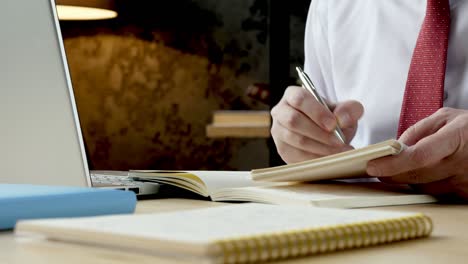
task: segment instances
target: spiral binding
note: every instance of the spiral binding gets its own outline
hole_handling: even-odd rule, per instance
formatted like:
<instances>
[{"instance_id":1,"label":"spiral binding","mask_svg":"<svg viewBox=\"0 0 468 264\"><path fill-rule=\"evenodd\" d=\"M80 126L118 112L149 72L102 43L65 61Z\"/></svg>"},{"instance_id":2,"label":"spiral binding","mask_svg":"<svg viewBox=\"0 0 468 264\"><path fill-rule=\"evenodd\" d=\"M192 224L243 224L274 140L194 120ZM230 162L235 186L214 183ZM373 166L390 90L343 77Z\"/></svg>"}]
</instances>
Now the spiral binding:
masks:
<instances>
[{"instance_id":1,"label":"spiral binding","mask_svg":"<svg viewBox=\"0 0 468 264\"><path fill-rule=\"evenodd\" d=\"M410 216L386 220L362 222L353 224L330 226L318 228L303 229L285 232L273 233L255 236L248 236L232 239L220 240L215 243L219 248L221 255L219 262L224 263L252 263L270 261L294 257L304 256L347 249L364 247L404 240L429 236L434 228L431 219L422 213Z\"/></svg>"}]
</instances>

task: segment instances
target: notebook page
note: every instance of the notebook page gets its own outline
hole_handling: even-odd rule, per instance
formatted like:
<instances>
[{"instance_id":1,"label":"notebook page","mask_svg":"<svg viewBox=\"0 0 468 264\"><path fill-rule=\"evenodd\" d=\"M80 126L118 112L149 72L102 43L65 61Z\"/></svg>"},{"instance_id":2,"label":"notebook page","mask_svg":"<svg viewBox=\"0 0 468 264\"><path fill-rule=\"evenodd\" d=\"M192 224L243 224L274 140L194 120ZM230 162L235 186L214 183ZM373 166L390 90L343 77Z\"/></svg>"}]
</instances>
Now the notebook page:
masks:
<instances>
[{"instance_id":1,"label":"notebook page","mask_svg":"<svg viewBox=\"0 0 468 264\"><path fill-rule=\"evenodd\" d=\"M192 173L202 179L207 189L210 194L215 191L220 189L227 188L232 188L252 186L264 186L268 184L268 183L255 182L253 181L249 171L187 171L188 173Z\"/></svg>"},{"instance_id":2,"label":"notebook page","mask_svg":"<svg viewBox=\"0 0 468 264\"><path fill-rule=\"evenodd\" d=\"M168 247L172 243L207 244L215 240L245 236L253 236L267 233L344 224L348 224L366 221L389 219L412 215L413 213L390 212L365 210L346 210L297 206L277 206L257 204L240 204L235 205L168 213L140 215L121 216L99 217L76 219L58 219L30 221L19 224L19 231L27 231L31 228L36 231L46 227L52 229L57 228L67 230L73 230L77 233L83 234L87 232L98 234L94 237L97 241L102 236L117 235L121 238L128 237L139 237L155 241L151 245L155 247L159 246L158 242L164 241L164 245ZM59 232L51 232L56 234L60 236ZM99 242L93 240L89 242Z\"/></svg>"},{"instance_id":3,"label":"notebook page","mask_svg":"<svg viewBox=\"0 0 468 264\"><path fill-rule=\"evenodd\" d=\"M280 184L273 186L248 187L232 189L226 189L214 194L213 199L217 201L224 201L235 200L252 201L278 204L311 205L327 207L352 208L391 205L435 202L437 199L429 195L414 193L411 188L405 185L389 185L379 182L375 182L367 181L363 182L353 181L349 182L343 181L332 181L325 183L287 184Z\"/></svg>"}]
</instances>

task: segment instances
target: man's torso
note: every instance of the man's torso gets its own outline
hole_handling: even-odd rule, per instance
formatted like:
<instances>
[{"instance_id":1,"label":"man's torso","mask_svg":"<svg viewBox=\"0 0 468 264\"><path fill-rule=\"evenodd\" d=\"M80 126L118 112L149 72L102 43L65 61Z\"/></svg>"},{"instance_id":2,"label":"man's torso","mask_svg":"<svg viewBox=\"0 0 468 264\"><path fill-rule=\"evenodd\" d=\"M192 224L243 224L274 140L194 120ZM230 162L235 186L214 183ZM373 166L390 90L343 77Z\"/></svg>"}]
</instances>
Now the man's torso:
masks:
<instances>
[{"instance_id":1,"label":"man's torso","mask_svg":"<svg viewBox=\"0 0 468 264\"><path fill-rule=\"evenodd\" d=\"M330 64L327 75L333 79L333 87L327 87L325 92L332 101L358 100L364 105L365 113L359 124L358 132L352 143L356 148L397 136L396 135L401 105L411 58L423 19L425 15L426 0L387 0L383 1L367 0L314 0L323 2L319 3L320 11L315 13L322 17L320 21L326 21ZM468 109L468 1L451 1L451 17L452 21L448 55L445 89L447 95L443 106ZM319 49L317 56L321 56Z\"/></svg>"}]
</instances>

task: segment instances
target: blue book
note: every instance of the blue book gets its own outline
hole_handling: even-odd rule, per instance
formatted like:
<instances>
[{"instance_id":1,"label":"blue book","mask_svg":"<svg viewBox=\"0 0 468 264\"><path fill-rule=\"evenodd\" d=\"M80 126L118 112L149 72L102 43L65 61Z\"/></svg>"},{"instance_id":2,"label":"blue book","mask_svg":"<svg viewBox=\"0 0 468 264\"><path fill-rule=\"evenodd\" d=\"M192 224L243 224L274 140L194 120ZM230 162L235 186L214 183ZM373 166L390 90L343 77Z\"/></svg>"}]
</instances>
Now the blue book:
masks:
<instances>
[{"instance_id":1,"label":"blue book","mask_svg":"<svg viewBox=\"0 0 468 264\"><path fill-rule=\"evenodd\" d=\"M104 189L76 187L40 186L36 185L14 184L0 184L0 229L13 229L17 220L45 218L68 217L77 217L92 216L114 214L126 214L134 212L136 205L136 195L130 191L124 191L109 189Z\"/></svg>"}]
</instances>

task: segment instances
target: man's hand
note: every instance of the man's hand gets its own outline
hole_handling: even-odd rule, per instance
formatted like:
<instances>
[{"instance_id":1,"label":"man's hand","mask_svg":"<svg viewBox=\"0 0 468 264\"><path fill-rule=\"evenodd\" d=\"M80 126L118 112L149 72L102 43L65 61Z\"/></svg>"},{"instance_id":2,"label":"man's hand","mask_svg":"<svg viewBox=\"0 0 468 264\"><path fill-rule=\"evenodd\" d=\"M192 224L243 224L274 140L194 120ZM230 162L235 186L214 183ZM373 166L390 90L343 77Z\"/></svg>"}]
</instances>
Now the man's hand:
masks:
<instances>
[{"instance_id":1,"label":"man's hand","mask_svg":"<svg viewBox=\"0 0 468 264\"><path fill-rule=\"evenodd\" d=\"M443 108L430 116L420 121L410 128L401 136L400 141L410 146L398 155L390 157L386 157L372 161L368 163L367 172L370 175L379 177L383 181L391 183L402 183L409 184L424 192L435 195L449 195L453 194L468 199L468 110L462 110L447 108Z\"/></svg>"},{"instance_id":2,"label":"man's hand","mask_svg":"<svg viewBox=\"0 0 468 264\"><path fill-rule=\"evenodd\" d=\"M344 144L337 138L333 132L338 123L342 129L345 136L348 142L353 138L356 131L358 119L363 115L363 107L359 102L353 101L349 101L330 106L334 114L329 111L322 105L308 92L301 87L296 86L292 86L287 88L282 99L271 111L273 121L271 133L276 145L278 152L284 161L288 163L293 163L324 156L340 152L351 149L352 147Z\"/></svg>"}]
</instances>

